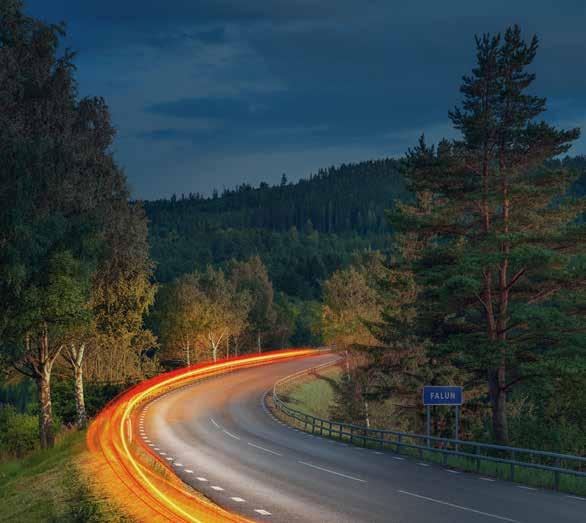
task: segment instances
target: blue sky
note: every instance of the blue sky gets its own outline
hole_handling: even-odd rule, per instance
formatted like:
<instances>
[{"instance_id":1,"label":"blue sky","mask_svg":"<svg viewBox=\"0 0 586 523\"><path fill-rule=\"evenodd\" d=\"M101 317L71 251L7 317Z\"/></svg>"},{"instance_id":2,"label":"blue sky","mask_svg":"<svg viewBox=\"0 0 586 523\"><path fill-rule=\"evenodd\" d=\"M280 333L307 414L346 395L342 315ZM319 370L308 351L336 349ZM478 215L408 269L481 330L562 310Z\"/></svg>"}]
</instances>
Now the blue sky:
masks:
<instances>
[{"instance_id":1,"label":"blue sky","mask_svg":"<svg viewBox=\"0 0 586 523\"><path fill-rule=\"evenodd\" d=\"M148 199L198 191L208 194L215 188L232 187L240 183L278 182L284 171L291 181L333 164L402 155L423 131L431 140L454 136L447 117L448 110L458 103L460 78L471 70L474 61L473 34L501 31L517 22L527 35L538 34L542 44L533 70L538 74L534 92L548 97L547 120L564 127L586 127L586 0L517 0L482 2L457 0L408 2L367 0L27 0L26 12L49 22L66 21L68 25L67 45L76 50L81 95L102 95L108 102L118 132L114 155L127 174L135 197ZM582 137L571 153L586 154L586 137Z\"/></svg>"}]
</instances>

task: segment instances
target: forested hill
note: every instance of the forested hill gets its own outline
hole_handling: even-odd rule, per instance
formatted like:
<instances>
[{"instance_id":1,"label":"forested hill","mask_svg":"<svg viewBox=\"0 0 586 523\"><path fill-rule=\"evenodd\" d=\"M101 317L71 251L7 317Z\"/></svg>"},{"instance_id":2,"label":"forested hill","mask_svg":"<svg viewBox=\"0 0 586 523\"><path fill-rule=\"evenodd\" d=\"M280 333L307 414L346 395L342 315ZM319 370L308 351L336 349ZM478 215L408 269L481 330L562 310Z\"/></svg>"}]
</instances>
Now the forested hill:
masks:
<instances>
[{"instance_id":1,"label":"forested hill","mask_svg":"<svg viewBox=\"0 0 586 523\"><path fill-rule=\"evenodd\" d=\"M368 249L387 250L390 246L390 232L383 212L396 200L408 197L398 160L385 159L332 167L294 183L288 183L284 176L280 185L270 187L266 182L255 188L246 184L208 198L195 193L144 203L150 223L150 239L152 256L157 263L157 280L163 283L207 264L222 264L233 258L242 259L259 254L266 265L276 289L303 299L319 298L320 282L349 261L353 252ZM564 164L586 173L586 160L583 156L564 159ZM575 194L583 194L586 188L586 175L582 177L571 190Z\"/></svg>"},{"instance_id":2,"label":"forested hill","mask_svg":"<svg viewBox=\"0 0 586 523\"><path fill-rule=\"evenodd\" d=\"M212 198L204 198L198 194L190 194L146 203L146 209L154 227L163 226L174 229L180 234L211 227L234 228L240 229L259 228L277 231L288 231L292 226L300 230L310 227L321 233L345 233L351 231L363 234L384 232L387 228L383 209L390 207L394 198L403 198L406 193L397 160L386 159L323 169L313 175L294 184L288 183L284 174L280 186L271 186L263 182L257 189L245 183L232 190L225 190L220 197L216 192Z\"/></svg>"},{"instance_id":3,"label":"forested hill","mask_svg":"<svg viewBox=\"0 0 586 523\"><path fill-rule=\"evenodd\" d=\"M145 202L145 207L150 223L150 238L153 257L157 263L158 281L165 282L208 263L221 264L232 258L242 259L259 254L267 266L276 288L290 295L306 299L319 296L319 282L349 260L352 252L367 249L386 249L389 245L388 230L383 211L407 195L397 160L384 159L326 169L296 183L288 183L284 175L280 185L270 186L264 183L255 188L245 184L209 198L196 194L184 195L164 200Z\"/></svg>"}]
</instances>

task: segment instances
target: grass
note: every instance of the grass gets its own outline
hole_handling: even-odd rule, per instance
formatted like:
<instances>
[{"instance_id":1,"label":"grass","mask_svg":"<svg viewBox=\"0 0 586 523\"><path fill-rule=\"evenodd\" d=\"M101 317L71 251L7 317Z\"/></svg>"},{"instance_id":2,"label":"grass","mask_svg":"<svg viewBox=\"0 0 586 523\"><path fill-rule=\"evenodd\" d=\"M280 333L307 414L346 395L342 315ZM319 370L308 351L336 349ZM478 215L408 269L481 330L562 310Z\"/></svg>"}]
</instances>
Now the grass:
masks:
<instances>
[{"instance_id":1,"label":"grass","mask_svg":"<svg viewBox=\"0 0 586 523\"><path fill-rule=\"evenodd\" d=\"M301 378L285 384L282 388L279 388L279 393L283 400L292 408L321 418L328 419L329 415L329 410L334 398L334 390L330 382L338 380L342 370L338 365L332 367L328 367L313 374L306 375Z\"/></svg>"},{"instance_id":2,"label":"grass","mask_svg":"<svg viewBox=\"0 0 586 523\"><path fill-rule=\"evenodd\" d=\"M483 461L478 465L474 459L458 456L443 455L443 453L402 447L399 451L401 455L419 460L438 464L448 468L471 472L504 480L510 480L513 472L515 482L535 487L551 489L555 487L554 473L548 471L517 466L512 467L508 464ZM291 408L319 418L329 419L328 413L333 396L333 389L327 379L336 379L343 370L339 367L331 367L314 374L305 375L300 379L285 383L278 391L280 398ZM586 479L564 474L560 474L558 490L580 496L586 496ZM267 396L268 406L278 418L290 425L308 432L312 432L312 426L290 417L274 407L271 397ZM396 452L396 446L387 441L384 449L380 449L380 445L371 441L364 442L360 437L355 436L352 442L348 436L341 436L344 442L388 452ZM326 438L340 440L339 435L335 433L329 435L326 427L320 435L320 429L316 425L316 434ZM340 428L334 423L334 431Z\"/></svg>"},{"instance_id":3,"label":"grass","mask_svg":"<svg viewBox=\"0 0 586 523\"><path fill-rule=\"evenodd\" d=\"M89 481L78 464L87 452L85 444L85 432L71 432L64 435L53 449L38 451L22 459L10 461L0 464L0 521L35 523L40 522L93 522L116 523L130 520L109 505L108 500L100 499L94 492Z\"/></svg>"}]
</instances>

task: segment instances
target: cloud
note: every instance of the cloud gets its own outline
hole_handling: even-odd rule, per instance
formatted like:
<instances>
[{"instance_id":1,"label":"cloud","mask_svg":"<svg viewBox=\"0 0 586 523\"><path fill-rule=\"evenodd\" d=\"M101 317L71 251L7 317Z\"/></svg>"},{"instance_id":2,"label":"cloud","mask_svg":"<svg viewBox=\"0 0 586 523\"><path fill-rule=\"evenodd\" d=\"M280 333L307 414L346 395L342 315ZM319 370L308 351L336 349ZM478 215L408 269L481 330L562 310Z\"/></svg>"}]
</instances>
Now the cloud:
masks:
<instances>
[{"instance_id":1,"label":"cloud","mask_svg":"<svg viewBox=\"0 0 586 523\"><path fill-rule=\"evenodd\" d=\"M139 0L83 0L28 0L28 12L49 21L68 20L69 44L80 52L77 60L81 94L105 96L119 133L114 154L127 172L138 198L194 190L209 193L212 188L262 180L277 182L283 170L293 178L329 164L403 153L424 131L431 141L454 134L446 114L459 100L460 77L470 71L474 61L473 35L519 23L528 34L538 33L542 43L534 67L538 78L533 91L549 96L548 120L565 127L567 122L584 123L586 111L586 42L583 31L586 3L581 0L560 0L556 3L498 0L482 5L467 0L404 2L381 0L271 0ZM586 153L584 137L574 147L573 152Z\"/></svg>"}]
</instances>

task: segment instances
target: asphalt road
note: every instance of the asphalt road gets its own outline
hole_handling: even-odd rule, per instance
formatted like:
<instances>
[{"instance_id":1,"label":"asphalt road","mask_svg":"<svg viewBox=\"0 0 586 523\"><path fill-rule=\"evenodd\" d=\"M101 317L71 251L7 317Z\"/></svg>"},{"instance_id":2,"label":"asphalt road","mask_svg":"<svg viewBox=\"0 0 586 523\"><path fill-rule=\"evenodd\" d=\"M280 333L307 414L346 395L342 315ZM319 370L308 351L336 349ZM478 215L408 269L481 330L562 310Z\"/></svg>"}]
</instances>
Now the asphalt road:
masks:
<instances>
[{"instance_id":1,"label":"asphalt road","mask_svg":"<svg viewBox=\"0 0 586 523\"><path fill-rule=\"evenodd\" d=\"M277 379L302 369L320 364L332 359L332 355L322 355L243 370L197 383L170 393L152 402L143 413L140 435L172 468L183 480L225 508L253 519L283 522L447 522L586 522L586 499L537 489L467 473L460 473L386 452L363 449L309 435L278 422L264 407L263 397Z\"/></svg>"}]
</instances>

